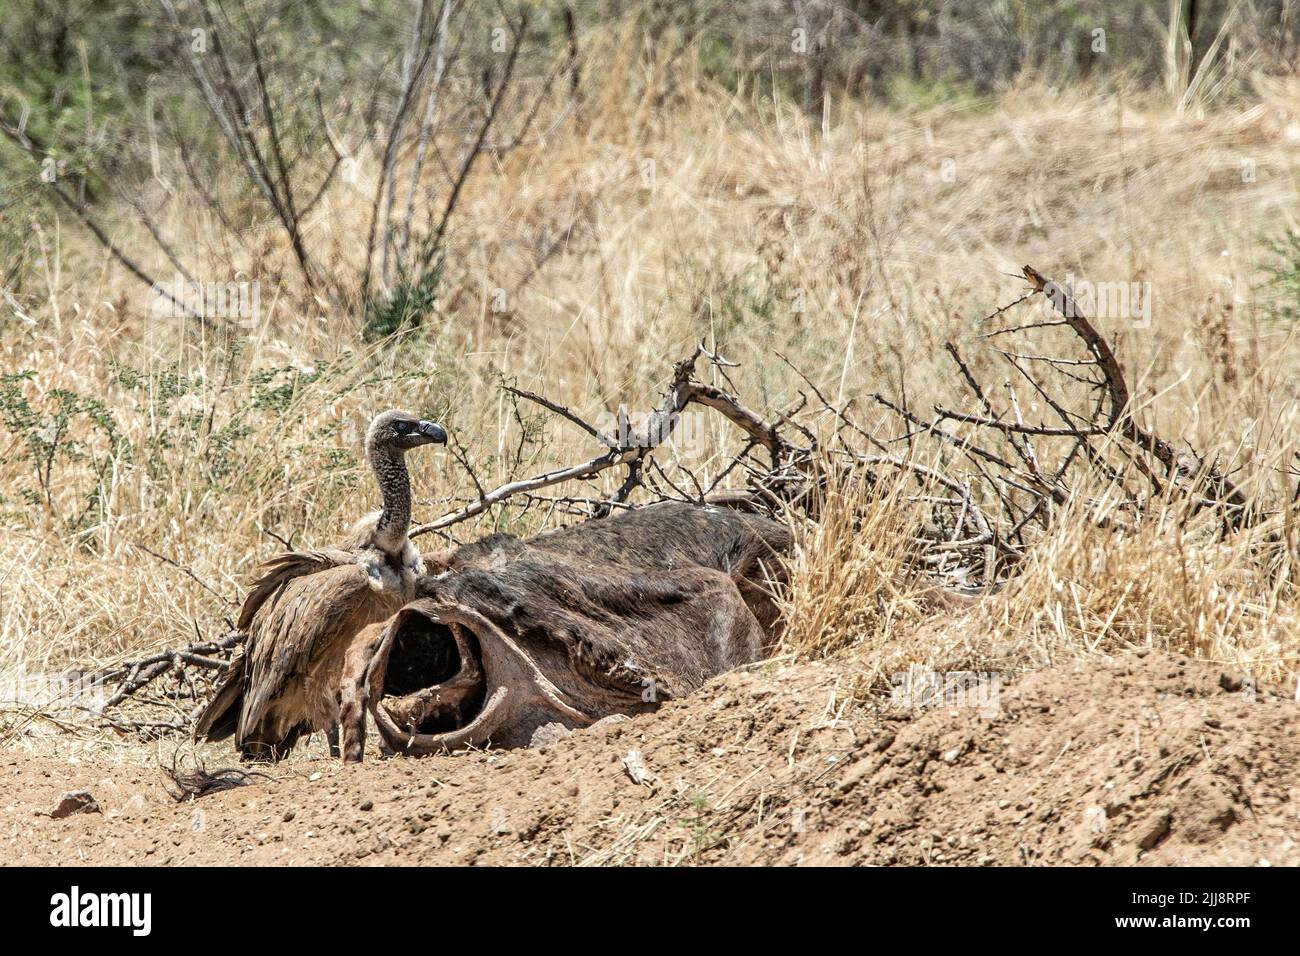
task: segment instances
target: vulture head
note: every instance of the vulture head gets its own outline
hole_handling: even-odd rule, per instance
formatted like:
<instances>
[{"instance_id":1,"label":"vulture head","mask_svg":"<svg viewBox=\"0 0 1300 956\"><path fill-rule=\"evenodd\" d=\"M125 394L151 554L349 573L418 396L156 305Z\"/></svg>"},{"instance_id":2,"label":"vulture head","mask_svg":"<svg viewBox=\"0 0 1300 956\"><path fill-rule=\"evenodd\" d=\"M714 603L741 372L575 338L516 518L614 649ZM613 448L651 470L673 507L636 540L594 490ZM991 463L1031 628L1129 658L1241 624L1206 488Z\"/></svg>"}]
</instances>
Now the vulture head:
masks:
<instances>
[{"instance_id":1,"label":"vulture head","mask_svg":"<svg viewBox=\"0 0 1300 956\"><path fill-rule=\"evenodd\" d=\"M376 457L393 452L401 453L424 444L446 443L448 435L443 426L432 421L422 420L409 412L393 409L382 412L373 419L367 433L365 445L367 458L373 463Z\"/></svg>"}]
</instances>

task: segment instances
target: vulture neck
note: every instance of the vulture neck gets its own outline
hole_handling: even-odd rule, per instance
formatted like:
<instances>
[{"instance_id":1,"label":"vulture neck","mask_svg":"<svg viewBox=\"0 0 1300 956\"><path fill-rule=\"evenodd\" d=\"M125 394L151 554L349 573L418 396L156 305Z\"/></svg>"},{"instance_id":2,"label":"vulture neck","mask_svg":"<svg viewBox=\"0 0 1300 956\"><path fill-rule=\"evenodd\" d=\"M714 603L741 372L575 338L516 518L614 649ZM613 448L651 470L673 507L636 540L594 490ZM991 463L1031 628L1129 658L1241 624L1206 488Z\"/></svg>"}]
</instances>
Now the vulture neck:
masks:
<instances>
[{"instance_id":1,"label":"vulture neck","mask_svg":"<svg viewBox=\"0 0 1300 956\"><path fill-rule=\"evenodd\" d=\"M381 493L383 507L371 537L373 545L391 558L400 558L407 541L407 533L411 518L411 493L409 475L406 465L404 452L394 448L379 447L367 449L367 457L375 474Z\"/></svg>"}]
</instances>

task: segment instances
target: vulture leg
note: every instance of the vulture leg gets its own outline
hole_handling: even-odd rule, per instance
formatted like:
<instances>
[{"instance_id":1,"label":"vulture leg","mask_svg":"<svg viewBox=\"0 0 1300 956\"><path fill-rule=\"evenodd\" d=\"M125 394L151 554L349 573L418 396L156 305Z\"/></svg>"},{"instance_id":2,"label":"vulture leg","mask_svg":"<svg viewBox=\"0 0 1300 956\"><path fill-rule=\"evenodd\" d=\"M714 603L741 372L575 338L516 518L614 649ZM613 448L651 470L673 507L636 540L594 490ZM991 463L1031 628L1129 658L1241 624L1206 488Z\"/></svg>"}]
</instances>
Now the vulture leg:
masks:
<instances>
[{"instance_id":1,"label":"vulture leg","mask_svg":"<svg viewBox=\"0 0 1300 956\"><path fill-rule=\"evenodd\" d=\"M358 763L363 761L366 732L366 718L369 702L369 664L386 630L386 622L378 622L362 629L352 641L346 651L339 687L339 709L342 738L342 758L344 763Z\"/></svg>"},{"instance_id":2,"label":"vulture leg","mask_svg":"<svg viewBox=\"0 0 1300 956\"><path fill-rule=\"evenodd\" d=\"M340 742L340 726L336 724L327 728L326 733L330 758L338 758L340 754L339 742Z\"/></svg>"},{"instance_id":3,"label":"vulture leg","mask_svg":"<svg viewBox=\"0 0 1300 956\"><path fill-rule=\"evenodd\" d=\"M360 763L363 758L366 728L365 723L366 708L365 695L358 683L345 677L341 689L340 712L340 723L342 735L342 758L344 763ZM338 756L337 742L332 756Z\"/></svg>"}]
</instances>

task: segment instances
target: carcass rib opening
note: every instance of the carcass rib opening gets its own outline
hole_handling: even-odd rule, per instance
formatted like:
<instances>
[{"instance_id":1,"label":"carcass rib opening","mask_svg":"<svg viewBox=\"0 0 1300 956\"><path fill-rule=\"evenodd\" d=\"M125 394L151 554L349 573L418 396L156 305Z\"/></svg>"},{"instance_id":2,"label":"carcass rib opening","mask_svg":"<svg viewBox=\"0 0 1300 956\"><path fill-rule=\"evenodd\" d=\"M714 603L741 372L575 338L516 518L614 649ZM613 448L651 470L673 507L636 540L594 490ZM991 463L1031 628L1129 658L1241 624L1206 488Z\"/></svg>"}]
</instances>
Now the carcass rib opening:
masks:
<instances>
[{"instance_id":1,"label":"carcass rib opening","mask_svg":"<svg viewBox=\"0 0 1300 956\"><path fill-rule=\"evenodd\" d=\"M471 722L482 707L486 686L478 640L470 629L460 624L446 624L420 613L412 613L405 616L395 634L385 669L380 703L399 728L411 734L436 734L456 730Z\"/></svg>"},{"instance_id":2,"label":"carcass rib opening","mask_svg":"<svg viewBox=\"0 0 1300 956\"><path fill-rule=\"evenodd\" d=\"M460 668L461 658L452 630L446 625L421 615L411 617L405 626L395 635L394 644L386 671L385 691L388 696L400 697L442 683L455 675Z\"/></svg>"},{"instance_id":3,"label":"carcass rib opening","mask_svg":"<svg viewBox=\"0 0 1300 956\"><path fill-rule=\"evenodd\" d=\"M401 609L389 625L367 672L370 708L381 736L393 751L417 755L442 752L468 746L526 746L538 726L556 721L569 728L588 726L594 719L573 706L512 638L478 612L458 603L419 599Z\"/></svg>"}]
</instances>

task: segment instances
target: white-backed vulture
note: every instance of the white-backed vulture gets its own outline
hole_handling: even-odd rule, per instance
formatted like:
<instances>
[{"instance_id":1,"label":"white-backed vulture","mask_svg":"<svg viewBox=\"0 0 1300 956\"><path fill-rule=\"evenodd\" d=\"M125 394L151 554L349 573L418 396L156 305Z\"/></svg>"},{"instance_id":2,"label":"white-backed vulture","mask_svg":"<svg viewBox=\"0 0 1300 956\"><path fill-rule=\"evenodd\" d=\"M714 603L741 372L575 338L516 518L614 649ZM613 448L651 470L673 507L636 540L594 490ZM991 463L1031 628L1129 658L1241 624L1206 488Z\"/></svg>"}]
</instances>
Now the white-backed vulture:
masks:
<instances>
[{"instance_id":1,"label":"white-backed vulture","mask_svg":"<svg viewBox=\"0 0 1300 956\"><path fill-rule=\"evenodd\" d=\"M341 725L344 761L360 760L364 742L365 707L356 687L343 685L344 659L354 636L368 625L388 618L413 596L416 580L425 570L420 555L407 536L411 513L411 489L404 453L420 445L446 442L446 431L439 425L395 409L378 414L368 430L364 451L381 491L383 509L359 522L347 547L283 553L266 562L243 603L237 624L248 636L243 653L234 660L195 725L195 739L218 740L234 735L236 747L246 759L279 759L288 753L302 734L323 730L331 734Z\"/></svg>"}]
</instances>

